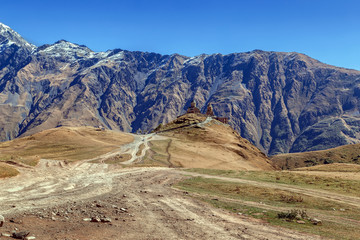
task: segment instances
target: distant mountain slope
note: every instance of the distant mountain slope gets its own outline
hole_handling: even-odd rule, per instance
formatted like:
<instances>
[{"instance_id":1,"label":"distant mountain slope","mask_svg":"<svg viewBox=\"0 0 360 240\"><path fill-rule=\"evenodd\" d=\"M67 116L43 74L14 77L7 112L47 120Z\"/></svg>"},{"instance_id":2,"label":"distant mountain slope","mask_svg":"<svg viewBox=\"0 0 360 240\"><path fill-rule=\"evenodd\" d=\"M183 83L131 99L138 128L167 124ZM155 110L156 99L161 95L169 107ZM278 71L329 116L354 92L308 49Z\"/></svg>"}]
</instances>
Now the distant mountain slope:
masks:
<instances>
[{"instance_id":1,"label":"distant mountain slope","mask_svg":"<svg viewBox=\"0 0 360 240\"><path fill-rule=\"evenodd\" d=\"M295 153L281 154L271 157L273 164L279 168L284 169L291 169L305 167L309 167L324 164L340 163L355 164L360 164L360 144L350 144L352 145L341 146L325 150L305 152L301 153Z\"/></svg>"},{"instance_id":2,"label":"distant mountain slope","mask_svg":"<svg viewBox=\"0 0 360 240\"><path fill-rule=\"evenodd\" d=\"M358 143L360 138L360 72L327 65L302 54L296 53L266 52L257 50L245 53L202 55L190 58L176 54L170 55L142 52L132 52L118 49L95 53L86 47L62 40L50 45L46 45L36 48L27 42L5 25L0 25L0 140L6 140L59 126L98 126L130 132L150 131L160 124L169 122L185 112L193 99L204 111L208 103L212 103L216 115L228 117L230 124L244 137L268 154L295 152L324 149L350 143Z\"/></svg>"}]
</instances>

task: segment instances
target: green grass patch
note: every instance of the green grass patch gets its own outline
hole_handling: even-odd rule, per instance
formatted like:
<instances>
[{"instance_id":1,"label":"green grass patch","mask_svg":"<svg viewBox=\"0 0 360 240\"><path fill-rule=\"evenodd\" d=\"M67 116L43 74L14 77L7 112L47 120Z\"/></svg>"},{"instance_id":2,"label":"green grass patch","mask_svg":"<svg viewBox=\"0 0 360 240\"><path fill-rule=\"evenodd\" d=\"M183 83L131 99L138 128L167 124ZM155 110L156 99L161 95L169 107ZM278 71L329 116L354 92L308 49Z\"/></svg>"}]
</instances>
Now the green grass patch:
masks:
<instances>
[{"instance_id":1,"label":"green grass patch","mask_svg":"<svg viewBox=\"0 0 360 240\"><path fill-rule=\"evenodd\" d=\"M179 182L175 187L191 193L197 193L194 196L219 208L261 219L271 224L288 228L299 231L330 237L337 239L360 239L360 224L349 223L346 219L360 220L360 209L348 205L304 195L291 193L286 191L230 182L214 179L195 177ZM327 218L321 219L324 225L313 225L308 219L304 219L305 224L298 224L296 220L290 221L278 218L278 214L284 210L280 209L301 209L312 213L321 214L321 216L329 216L329 221ZM338 211L333 211L333 208L339 209L342 208L347 210L342 212ZM338 221L334 221L334 216L338 216Z\"/></svg>"},{"instance_id":2,"label":"green grass patch","mask_svg":"<svg viewBox=\"0 0 360 240\"><path fill-rule=\"evenodd\" d=\"M255 202L261 202L273 206L282 207L301 208L314 209L328 211L333 211L333 209L352 209L352 212L356 211L360 221L360 211L348 205L335 202L328 200L319 199L315 197L293 193L288 191L270 188L253 186L253 185L223 181L221 180L198 177L194 177L183 181L178 184L178 187L184 190L205 194L210 194L216 196L220 196L229 198Z\"/></svg>"},{"instance_id":3,"label":"green grass patch","mask_svg":"<svg viewBox=\"0 0 360 240\"><path fill-rule=\"evenodd\" d=\"M200 169L188 169L184 171L194 172L211 175L221 176L235 178L258 181L276 183L284 184L288 184L294 186L298 186L306 188L315 189L320 189L334 192L348 195L360 197L360 181L356 180L350 180L342 179L338 177L329 177L306 175L300 173L294 172L272 171L246 171L224 170Z\"/></svg>"},{"instance_id":4,"label":"green grass patch","mask_svg":"<svg viewBox=\"0 0 360 240\"><path fill-rule=\"evenodd\" d=\"M313 225L309 220L304 220L305 224L299 224L294 221L287 221L287 220L278 218L279 211L265 210L261 208L254 207L250 207L240 203L230 202L219 200L214 200L208 197L197 197L197 198L214 206L215 207L225 209L232 212L239 214L243 216L249 216L254 218L261 219L270 224L273 225L282 227L297 231L318 235L332 239L347 240L360 239L360 227L351 226L345 223L341 224L328 221L324 220L322 225Z\"/></svg>"},{"instance_id":5,"label":"green grass patch","mask_svg":"<svg viewBox=\"0 0 360 240\"><path fill-rule=\"evenodd\" d=\"M151 152L152 150L151 162L161 166L169 166L169 164L167 160L168 158L168 154L166 151L167 147L169 144L171 140L154 140L156 141L151 141L150 146ZM149 159L149 156L147 152L146 155L144 159Z\"/></svg>"}]
</instances>

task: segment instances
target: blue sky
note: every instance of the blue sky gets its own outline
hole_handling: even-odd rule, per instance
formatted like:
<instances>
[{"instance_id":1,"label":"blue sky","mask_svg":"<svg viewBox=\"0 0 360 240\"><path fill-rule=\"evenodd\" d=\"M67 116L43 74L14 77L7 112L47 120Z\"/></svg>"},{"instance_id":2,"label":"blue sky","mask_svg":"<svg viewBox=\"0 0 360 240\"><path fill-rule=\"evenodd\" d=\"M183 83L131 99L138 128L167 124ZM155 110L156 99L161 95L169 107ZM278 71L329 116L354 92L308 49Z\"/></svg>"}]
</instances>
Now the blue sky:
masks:
<instances>
[{"instance_id":1,"label":"blue sky","mask_svg":"<svg viewBox=\"0 0 360 240\"><path fill-rule=\"evenodd\" d=\"M178 53L189 56L193 56L201 54L243 52L259 49L270 51L301 52L328 64L360 70L360 1L354 0L329 1L317 0L217 0L134 0L130 1L114 0L81 1L73 0L52 1L26 0L3 0L0 5L0 22L10 26L30 42L38 46L47 43L53 43L61 39L85 45L95 51L103 51L116 48L153 52L164 54Z\"/></svg>"}]
</instances>

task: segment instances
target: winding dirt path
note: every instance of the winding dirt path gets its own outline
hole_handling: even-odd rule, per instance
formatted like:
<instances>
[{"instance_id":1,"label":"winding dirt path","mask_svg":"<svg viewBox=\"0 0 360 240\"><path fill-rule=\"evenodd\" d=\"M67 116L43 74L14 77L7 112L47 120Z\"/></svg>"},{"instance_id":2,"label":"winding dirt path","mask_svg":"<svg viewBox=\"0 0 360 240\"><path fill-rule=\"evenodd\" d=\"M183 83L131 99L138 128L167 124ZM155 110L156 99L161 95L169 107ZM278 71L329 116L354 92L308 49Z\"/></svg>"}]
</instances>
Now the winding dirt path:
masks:
<instances>
[{"instance_id":1,"label":"winding dirt path","mask_svg":"<svg viewBox=\"0 0 360 240\"><path fill-rule=\"evenodd\" d=\"M193 176L197 176L205 178L210 178L222 180L226 181L239 183L262 187L284 190L309 196L320 198L350 205L360 208L360 197L348 196L327 191L323 190L304 188L297 186L290 185L277 183L273 183L257 181L247 180L243 179L233 178L203 174L190 172L186 172L186 175Z\"/></svg>"},{"instance_id":2,"label":"winding dirt path","mask_svg":"<svg viewBox=\"0 0 360 240\"><path fill-rule=\"evenodd\" d=\"M320 237L271 226L259 220L234 214L224 210L216 208L188 196L181 191L171 188L172 184L189 176L199 176L283 189L326 198L331 197L336 200L353 204L358 206L360 201L356 198L340 196L324 192L308 190L286 185L282 186L245 180L211 176L202 174L184 172L171 168L124 168L119 165L108 165L101 162L111 157L121 154L131 154L131 159L121 164L127 165L141 160L149 148L149 141L165 139L153 133L141 136L136 136L132 143L125 145L114 151L95 158L73 163L68 163L64 161L41 159L37 167L32 168L16 167L22 173L16 177L0 180L0 214L4 215L6 219L13 218L13 222L8 222L1 228L0 232L10 232L15 228L29 231L38 239L70 239L211 239L316 239ZM95 223L82 220L92 217L106 217L113 220L109 223ZM98 159L100 163L89 163ZM141 153L137 154L144 143ZM203 124L210 122L208 118Z\"/></svg>"},{"instance_id":3,"label":"winding dirt path","mask_svg":"<svg viewBox=\"0 0 360 240\"><path fill-rule=\"evenodd\" d=\"M133 163L140 162L142 158L146 155L146 152L150 149L149 142L153 140L160 140L167 139L167 137L158 135L155 133L150 133L152 134L140 135L134 135L134 141L130 143L122 145L117 149L108 153L101 155L91 159L84 160L84 162L92 162L96 161L98 162L102 162L102 163L108 159L121 155L129 155L132 157L128 160L123 162L119 162L120 164L129 165ZM141 149L141 144L145 145L143 149ZM140 154L137 153L140 151Z\"/></svg>"},{"instance_id":4,"label":"winding dirt path","mask_svg":"<svg viewBox=\"0 0 360 240\"><path fill-rule=\"evenodd\" d=\"M168 168L122 168L116 165L96 164L85 162L67 164L61 161L47 160L41 160L38 166L32 169L21 169L22 173L16 177L0 181L0 212L6 219L15 218L14 224L7 222L0 231L10 231L15 227L21 230L28 230L39 239L227 239L319 239L319 237L307 235L276 227L271 226L255 219L237 215L211 206L196 200L177 190L172 189L172 184L182 179L186 178L183 172ZM81 220L95 215L111 217L112 223L94 223ZM118 208L124 208L127 212L120 212Z\"/></svg>"}]
</instances>

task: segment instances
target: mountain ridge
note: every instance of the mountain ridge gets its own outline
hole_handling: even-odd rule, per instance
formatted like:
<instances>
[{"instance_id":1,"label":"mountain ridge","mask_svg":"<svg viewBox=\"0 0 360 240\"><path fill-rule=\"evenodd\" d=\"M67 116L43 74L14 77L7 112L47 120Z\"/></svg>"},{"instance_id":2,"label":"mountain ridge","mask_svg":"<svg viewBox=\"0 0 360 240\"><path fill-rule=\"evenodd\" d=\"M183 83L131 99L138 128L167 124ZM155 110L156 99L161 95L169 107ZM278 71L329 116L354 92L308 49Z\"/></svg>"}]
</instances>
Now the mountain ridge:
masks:
<instances>
[{"instance_id":1,"label":"mountain ridge","mask_svg":"<svg viewBox=\"0 0 360 240\"><path fill-rule=\"evenodd\" d=\"M167 123L184 113L193 100L204 111L208 103L212 104L216 115L229 117L229 122L239 133L269 155L298 151L319 150L346 144L359 142L359 119L360 71L332 66L322 63L303 54L295 53L271 52L256 50L244 53L220 54L204 54L193 57L187 57L179 54L165 55L154 53L116 49L103 52L94 52L85 46L61 40L53 44L41 46L35 49L19 46L7 46L0 54L0 106L1 140L8 140L58 126L98 126L130 132L149 132L161 123ZM324 139L330 139L328 144L320 144ZM330 131L321 131L323 125Z\"/></svg>"}]
</instances>

